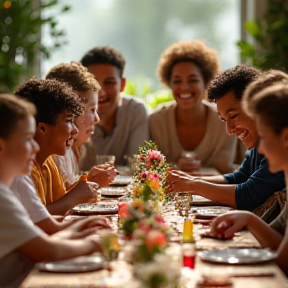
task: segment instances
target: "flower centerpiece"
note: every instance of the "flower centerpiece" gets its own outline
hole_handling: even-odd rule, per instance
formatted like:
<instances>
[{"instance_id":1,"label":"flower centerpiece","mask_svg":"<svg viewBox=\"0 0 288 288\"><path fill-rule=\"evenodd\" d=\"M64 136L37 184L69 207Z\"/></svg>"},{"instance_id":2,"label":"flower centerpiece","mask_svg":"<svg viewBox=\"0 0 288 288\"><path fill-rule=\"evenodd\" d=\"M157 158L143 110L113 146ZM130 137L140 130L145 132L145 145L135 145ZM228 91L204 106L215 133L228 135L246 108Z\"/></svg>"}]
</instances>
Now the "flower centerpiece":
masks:
<instances>
[{"instance_id":1,"label":"flower centerpiece","mask_svg":"<svg viewBox=\"0 0 288 288\"><path fill-rule=\"evenodd\" d=\"M151 201L144 202L139 199L134 199L133 203L128 204L128 203L123 204L119 207L120 225L120 229L125 237L132 238L134 231L140 228L140 223L146 219L155 219L154 224L158 222L161 223L165 223L162 217L159 213L159 207L157 202Z\"/></svg>"},{"instance_id":2,"label":"flower centerpiece","mask_svg":"<svg viewBox=\"0 0 288 288\"><path fill-rule=\"evenodd\" d=\"M167 169L171 166L166 163L165 157L158 149L155 143L151 141L148 142L145 142L144 146L139 147L139 153L137 156L137 168L133 176L134 180L133 187L133 197L141 199L144 201L152 200L157 201L163 201L165 196L165 190L167 186L166 181L167 173Z\"/></svg>"}]
</instances>

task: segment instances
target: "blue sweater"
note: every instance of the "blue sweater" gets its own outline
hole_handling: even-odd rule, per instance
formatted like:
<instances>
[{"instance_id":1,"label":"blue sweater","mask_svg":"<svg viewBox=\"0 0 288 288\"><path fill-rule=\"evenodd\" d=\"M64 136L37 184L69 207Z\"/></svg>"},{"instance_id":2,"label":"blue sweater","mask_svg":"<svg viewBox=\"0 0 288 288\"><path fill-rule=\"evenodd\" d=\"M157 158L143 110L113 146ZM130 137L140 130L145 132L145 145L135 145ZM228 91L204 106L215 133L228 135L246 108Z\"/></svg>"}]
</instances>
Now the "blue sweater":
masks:
<instances>
[{"instance_id":1,"label":"blue sweater","mask_svg":"<svg viewBox=\"0 0 288 288\"><path fill-rule=\"evenodd\" d=\"M266 158L262 155L258 153L257 148L258 145L252 149L247 151L244 159L239 169L234 172L229 174L225 174L224 177L229 184L237 184L235 191L235 199L236 205L238 209L248 210L252 210L258 207L264 203L273 193L281 190L285 188L285 178L283 172L279 172L275 174L270 172L268 166L268 162Z\"/></svg>"}]
</instances>

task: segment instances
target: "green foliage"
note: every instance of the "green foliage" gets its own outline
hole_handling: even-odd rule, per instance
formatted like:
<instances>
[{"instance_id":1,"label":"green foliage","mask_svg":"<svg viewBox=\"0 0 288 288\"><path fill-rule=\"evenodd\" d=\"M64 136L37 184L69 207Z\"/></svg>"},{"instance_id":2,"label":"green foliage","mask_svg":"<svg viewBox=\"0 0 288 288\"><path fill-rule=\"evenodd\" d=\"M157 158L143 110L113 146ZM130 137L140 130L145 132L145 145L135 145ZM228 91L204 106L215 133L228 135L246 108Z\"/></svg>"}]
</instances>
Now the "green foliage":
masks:
<instances>
[{"instance_id":1,"label":"green foliage","mask_svg":"<svg viewBox=\"0 0 288 288\"><path fill-rule=\"evenodd\" d=\"M59 6L58 0L12 0L8 1L0 1L0 39L1 43L0 62L0 92L12 92L20 82L29 78L35 74L35 65L41 55L49 59L51 53L66 43L64 30L58 28L58 23L56 18L59 13L64 13L70 9L68 5ZM50 45L41 45L40 40L41 28L46 28L45 33L49 33L53 40ZM46 11L50 11L57 6L57 11L53 11L53 16L46 16Z\"/></svg>"},{"instance_id":2,"label":"green foliage","mask_svg":"<svg viewBox=\"0 0 288 288\"><path fill-rule=\"evenodd\" d=\"M158 90L153 92L152 86L150 80L144 77L139 77L137 78L132 80L128 80L126 81L126 85L124 91L125 94L135 96L140 98L144 100L149 107L153 109L157 107L160 104L167 102L173 101L174 99L172 94L170 90L166 89Z\"/></svg>"},{"instance_id":3,"label":"green foliage","mask_svg":"<svg viewBox=\"0 0 288 288\"><path fill-rule=\"evenodd\" d=\"M236 43L239 46L241 55L245 60L249 60L251 64L264 70L272 69L273 68L288 71L288 59L287 55L288 47L288 39L286 36L288 29L288 2L285 0L271 0L267 2L267 10L262 19L258 19L254 21L245 23L245 30L252 36L256 43L255 47L246 41L240 41Z\"/></svg>"}]
</instances>

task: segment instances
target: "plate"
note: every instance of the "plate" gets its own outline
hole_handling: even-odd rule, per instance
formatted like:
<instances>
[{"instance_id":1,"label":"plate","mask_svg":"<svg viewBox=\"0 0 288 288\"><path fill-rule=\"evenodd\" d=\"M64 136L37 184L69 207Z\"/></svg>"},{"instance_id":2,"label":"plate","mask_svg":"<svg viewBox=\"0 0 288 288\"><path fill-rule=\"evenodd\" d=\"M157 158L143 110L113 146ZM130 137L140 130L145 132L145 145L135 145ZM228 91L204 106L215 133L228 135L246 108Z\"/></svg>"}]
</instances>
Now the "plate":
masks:
<instances>
[{"instance_id":1,"label":"plate","mask_svg":"<svg viewBox=\"0 0 288 288\"><path fill-rule=\"evenodd\" d=\"M132 182L132 176L128 176L118 175L114 178L114 181L109 185L114 185L123 186L127 185Z\"/></svg>"},{"instance_id":2,"label":"plate","mask_svg":"<svg viewBox=\"0 0 288 288\"><path fill-rule=\"evenodd\" d=\"M100 189L101 195L101 196L116 197L122 196L126 194L127 193L127 189L122 187L105 187Z\"/></svg>"},{"instance_id":3,"label":"plate","mask_svg":"<svg viewBox=\"0 0 288 288\"><path fill-rule=\"evenodd\" d=\"M214 201L206 198L202 196L198 195L193 195L193 196L192 200L190 204L193 205L209 205L209 206L217 204L218 203Z\"/></svg>"},{"instance_id":4,"label":"plate","mask_svg":"<svg viewBox=\"0 0 288 288\"><path fill-rule=\"evenodd\" d=\"M88 204L80 204L76 206L72 209L73 211L74 212L84 214L111 214L118 213L118 206L116 205L111 205L105 204L105 205L90 203L86 203Z\"/></svg>"},{"instance_id":5,"label":"plate","mask_svg":"<svg viewBox=\"0 0 288 288\"><path fill-rule=\"evenodd\" d=\"M91 256L83 256L66 260L51 262L45 262L37 264L36 268L37 268L41 271L51 272L66 273L85 272L94 271L98 270L103 269L105 262L103 257L99 255L95 255Z\"/></svg>"},{"instance_id":6,"label":"plate","mask_svg":"<svg viewBox=\"0 0 288 288\"><path fill-rule=\"evenodd\" d=\"M229 207L217 206L207 206L209 207L205 207L193 208L193 212L195 213L195 217L199 219L211 219L216 217L227 212L232 210L234 208Z\"/></svg>"},{"instance_id":7,"label":"plate","mask_svg":"<svg viewBox=\"0 0 288 288\"><path fill-rule=\"evenodd\" d=\"M250 264L266 262L273 260L277 257L277 253L268 249L243 248L228 248L230 249L217 250L205 251L199 255L200 259L206 261L218 263L233 264Z\"/></svg>"}]
</instances>

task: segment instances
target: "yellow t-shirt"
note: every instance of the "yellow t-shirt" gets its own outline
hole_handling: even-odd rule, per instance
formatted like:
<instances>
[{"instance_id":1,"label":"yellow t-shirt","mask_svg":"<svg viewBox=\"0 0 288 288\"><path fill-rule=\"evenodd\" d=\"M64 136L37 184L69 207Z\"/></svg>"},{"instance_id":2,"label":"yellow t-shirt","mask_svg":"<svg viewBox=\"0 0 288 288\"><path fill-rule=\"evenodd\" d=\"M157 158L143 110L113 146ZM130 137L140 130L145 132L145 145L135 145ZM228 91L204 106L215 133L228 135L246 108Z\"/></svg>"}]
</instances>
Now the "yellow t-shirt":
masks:
<instances>
[{"instance_id":1,"label":"yellow t-shirt","mask_svg":"<svg viewBox=\"0 0 288 288\"><path fill-rule=\"evenodd\" d=\"M60 175L57 167L51 155L43 164L41 169L34 164L31 172L31 176L35 184L37 193L41 200L44 205L47 205L52 203L63 197L66 193L66 190L64 184Z\"/></svg>"}]
</instances>

